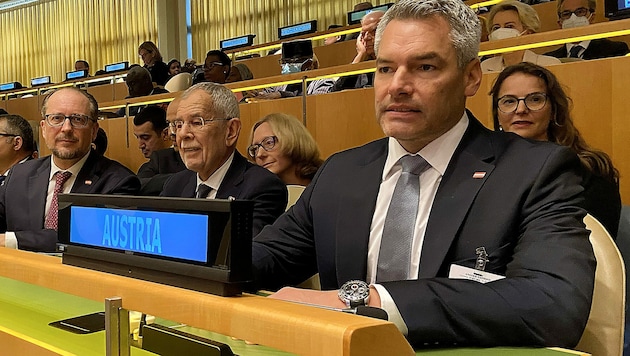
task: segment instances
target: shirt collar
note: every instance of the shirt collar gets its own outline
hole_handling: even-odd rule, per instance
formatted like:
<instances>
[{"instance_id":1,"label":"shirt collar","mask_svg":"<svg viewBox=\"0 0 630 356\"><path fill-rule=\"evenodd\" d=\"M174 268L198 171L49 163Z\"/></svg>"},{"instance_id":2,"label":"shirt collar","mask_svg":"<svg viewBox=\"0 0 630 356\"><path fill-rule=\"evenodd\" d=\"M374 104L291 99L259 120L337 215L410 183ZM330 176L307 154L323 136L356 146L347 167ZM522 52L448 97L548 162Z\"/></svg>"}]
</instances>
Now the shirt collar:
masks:
<instances>
[{"instance_id":1,"label":"shirt collar","mask_svg":"<svg viewBox=\"0 0 630 356\"><path fill-rule=\"evenodd\" d=\"M442 135L428 144L418 152L413 154L422 156L431 166L443 176L450 160L454 152L462 138L469 124L469 119L465 111L460 120L452 128ZM393 173L392 169L398 162L400 158L411 153L405 150L396 139L390 137L388 144L388 156L385 163L382 179L384 180Z\"/></svg>"},{"instance_id":2,"label":"shirt collar","mask_svg":"<svg viewBox=\"0 0 630 356\"><path fill-rule=\"evenodd\" d=\"M72 166L66 170L61 169L56 165L54 161L53 156L51 156L51 167L49 181L50 181L55 178L54 177L57 172L62 171L66 171L71 172L73 177L76 177L82 168L86 161L91 151L88 151L88 153L82 157L79 161Z\"/></svg>"},{"instance_id":3,"label":"shirt collar","mask_svg":"<svg viewBox=\"0 0 630 356\"><path fill-rule=\"evenodd\" d=\"M588 48L589 44L590 44L591 40L587 40L577 43L568 43L566 44L567 52L568 54L574 46L579 45L585 49Z\"/></svg>"},{"instance_id":4,"label":"shirt collar","mask_svg":"<svg viewBox=\"0 0 630 356\"><path fill-rule=\"evenodd\" d=\"M207 180L203 181L200 178L197 173L197 186L202 183L208 186L217 191L221 184L234 158L235 152L232 152L228 159L213 173L211 175Z\"/></svg>"}]
</instances>

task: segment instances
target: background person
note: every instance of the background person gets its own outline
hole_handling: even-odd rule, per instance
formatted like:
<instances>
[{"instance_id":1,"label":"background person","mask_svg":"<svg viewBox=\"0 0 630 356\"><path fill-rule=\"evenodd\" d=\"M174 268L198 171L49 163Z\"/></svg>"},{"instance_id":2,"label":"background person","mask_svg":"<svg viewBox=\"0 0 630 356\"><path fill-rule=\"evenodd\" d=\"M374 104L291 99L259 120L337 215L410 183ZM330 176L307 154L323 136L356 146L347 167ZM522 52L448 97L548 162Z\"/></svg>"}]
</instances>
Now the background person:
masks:
<instances>
[{"instance_id":1,"label":"background person","mask_svg":"<svg viewBox=\"0 0 630 356\"><path fill-rule=\"evenodd\" d=\"M168 79L169 79L178 74L182 72L182 70L181 63L176 59L172 59L167 63L168 69Z\"/></svg>"},{"instance_id":2,"label":"background person","mask_svg":"<svg viewBox=\"0 0 630 356\"><path fill-rule=\"evenodd\" d=\"M585 209L602 223L613 237L617 236L621 207L618 172L614 167L611 158L602 151L591 148L585 141L574 124L570 112L570 101L554 74L542 67L529 63L522 63L505 68L499 75L491 91L493 102L492 109L495 129L515 133L525 138L542 141L549 141L568 147L578 155L582 164L585 193Z\"/></svg>"},{"instance_id":3,"label":"background person","mask_svg":"<svg viewBox=\"0 0 630 356\"><path fill-rule=\"evenodd\" d=\"M264 117L253 125L250 137L250 145L248 149L249 156L260 166L265 168L277 175L286 185L300 185L305 186L309 184L320 166L322 162L317 144L311 135L301 122L293 116L281 113L273 113Z\"/></svg>"},{"instance_id":4,"label":"background person","mask_svg":"<svg viewBox=\"0 0 630 356\"><path fill-rule=\"evenodd\" d=\"M246 64L242 63L235 63L231 68L230 73L225 83L239 82L238 81L250 80L254 78L252 72Z\"/></svg>"},{"instance_id":5,"label":"background person","mask_svg":"<svg viewBox=\"0 0 630 356\"><path fill-rule=\"evenodd\" d=\"M141 58L144 64L144 66L151 74L152 79L157 85L162 86L165 84L168 78L169 67L163 61L161 53L155 44L149 40L141 44L138 48L138 54Z\"/></svg>"},{"instance_id":6,"label":"background person","mask_svg":"<svg viewBox=\"0 0 630 356\"><path fill-rule=\"evenodd\" d=\"M489 40L492 41L503 39L512 38L537 32L540 28L540 20L535 9L528 5L515 0L505 0L493 6L487 17ZM502 54L485 60L481 64L482 72L495 72L500 71L507 66L523 62L529 62L543 66L561 63L557 58L537 54L529 50L522 50Z\"/></svg>"},{"instance_id":7,"label":"background person","mask_svg":"<svg viewBox=\"0 0 630 356\"><path fill-rule=\"evenodd\" d=\"M0 115L0 184L4 181L10 170L15 165L33 159L33 155L36 150L33 131L28 121L18 115L10 115Z\"/></svg>"}]
</instances>

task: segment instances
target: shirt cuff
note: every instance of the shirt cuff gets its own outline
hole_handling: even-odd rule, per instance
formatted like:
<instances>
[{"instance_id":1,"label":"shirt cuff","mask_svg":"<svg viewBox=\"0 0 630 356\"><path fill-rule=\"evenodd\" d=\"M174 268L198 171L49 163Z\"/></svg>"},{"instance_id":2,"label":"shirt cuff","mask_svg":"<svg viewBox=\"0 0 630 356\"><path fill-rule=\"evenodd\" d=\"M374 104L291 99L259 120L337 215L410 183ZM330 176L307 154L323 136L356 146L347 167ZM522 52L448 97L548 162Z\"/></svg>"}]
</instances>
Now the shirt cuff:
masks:
<instances>
[{"instance_id":1,"label":"shirt cuff","mask_svg":"<svg viewBox=\"0 0 630 356\"><path fill-rule=\"evenodd\" d=\"M396 325L400 332L406 337L408 334L408 330L407 326L402 317L393 299L387 290L382 285L378 284L373 284L370 286L373 286L379 294L381 302L381 309L385 310L388 314L388 320Z\"/></svg>"},{"instance_id":2,"label":"shirt cuff","mask_svg":"<svg viewBox=\"0 0 630 356\"><path fill-rule=\"evenodd\" d=\"M11 232L7 231L6 233L5 231L5 247L7 248L18 249L18 245L17 240L15 233L16 232Z\"/></svg>"}]
</instances>

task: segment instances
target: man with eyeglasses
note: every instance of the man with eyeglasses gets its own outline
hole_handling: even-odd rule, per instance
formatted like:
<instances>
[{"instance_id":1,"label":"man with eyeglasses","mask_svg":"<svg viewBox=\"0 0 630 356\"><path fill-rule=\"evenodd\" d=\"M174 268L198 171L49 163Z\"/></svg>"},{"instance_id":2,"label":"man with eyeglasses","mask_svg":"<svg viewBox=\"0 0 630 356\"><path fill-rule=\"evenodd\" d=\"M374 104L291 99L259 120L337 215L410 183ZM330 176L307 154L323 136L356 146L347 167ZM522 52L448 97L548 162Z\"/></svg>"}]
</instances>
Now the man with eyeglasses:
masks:
<instances>
[{"instance_id":1,"label":"man with eyeglasses","mask_svg":"<svg viewBox=\"0 0 630 356\"><path fill-rule=\"evenodd\" d=\"M53 152L51 156L29 161L13 167L0 190L0 246L42 252L55 252L57 238L57 195L63 193L114 194L136 194L140 186L138 178L126 167L91 150L91 143L95 139L99 126L97 121L98 105L96 101L88 92L72 87L65 87L52 92L45 97L42 105L40 127L46 146Z\"/></svg>"},{"instance_id":2,"label":"man with eyeglasses","mask_svg":"<svg viewBox=\"0 0 630 356\"><path fill-rule=\"evenodd\" d=\"M281 180L274 174L263 168L249 162L235 149L241 128L239 105L233 93L223 86L215 83L204 82L195 85L185 91L180 98L176 118L169 123L176 136L176 141L182 160L188 169L174 174L165 183L161 196L167 196L209 199L226 199L230 198L252 200L254 204L252 233L254 237L265 225L273 223L285 210L287 203L287 189Z\"/></svg>"},{"instance_id":3,"label":"man with eyeglasses","mask_svg":"<svg viewBox=\"0 0 630 356\"><path fill-rule=\"evenodd\" d=\"M629 51L628 45L624 42L616 41L612 41L608 39L596 39L582 41L578 43L568 43L553 51L544 54L559 58L580 58L586 60L611 57L626 55ZM596 0L557 0L558 25L563 29L581 27L590 25L595 19Z\"/></svg>"},{"instance_id":4,"label":"man with eyeglasses","mask_svg":"<svg viewBox=\"0 0 630 356\"><path fill-rule=\"evenodd\" d=\"M33 158L33 154L35 151L35 142L32 128L26 119L18 115L0 115L0 184L4 184L3 183L10 170L14 165L25 162Z\"/></svg>"}]
</instances>

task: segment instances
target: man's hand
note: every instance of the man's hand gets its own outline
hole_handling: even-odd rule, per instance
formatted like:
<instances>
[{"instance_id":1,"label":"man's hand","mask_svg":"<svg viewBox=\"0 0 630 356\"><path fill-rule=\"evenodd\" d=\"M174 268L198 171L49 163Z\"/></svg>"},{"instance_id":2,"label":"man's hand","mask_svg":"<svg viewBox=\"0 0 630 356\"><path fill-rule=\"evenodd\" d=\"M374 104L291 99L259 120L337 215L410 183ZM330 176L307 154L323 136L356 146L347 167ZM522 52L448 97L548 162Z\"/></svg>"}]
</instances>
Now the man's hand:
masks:
<instances>
[{"instance_id":1,"label":"man's hand","mask_svg":"<svg viewBox=\"0 0 630 356\"><path fill-rule=\"evenodd\" d=\"M0 247L5 247L5 234L0 234Z\"/></svg>"},{"instance_id":2,"label":"man's hand","mask_svg":"<svg viewBox=\"0 0 630 356\"><path fill-rule=\"evenodd\" d=\"M356 43L356 48L357 54L352 62L352 64L360 63L360 62L364 61L367 56L366 44L361 33L358 37Z\"/></svg>"},{"instance_id":3,"label":"man's hand","mask_svg":"<svg viewBox=\"0 0 630 356\"><path fill-rule=\"evenodd\" d=\"M341 301L338 296L338 290L326 291L322 291L289 287L286 287L281 289L277 292L269 296L271 298L297 302L324 306L341 309L347 308L344 302ZM370 287L370 295L369 306L377 307L381 307L380 297L375 288Z\"/></svg>"}]
</instances>

